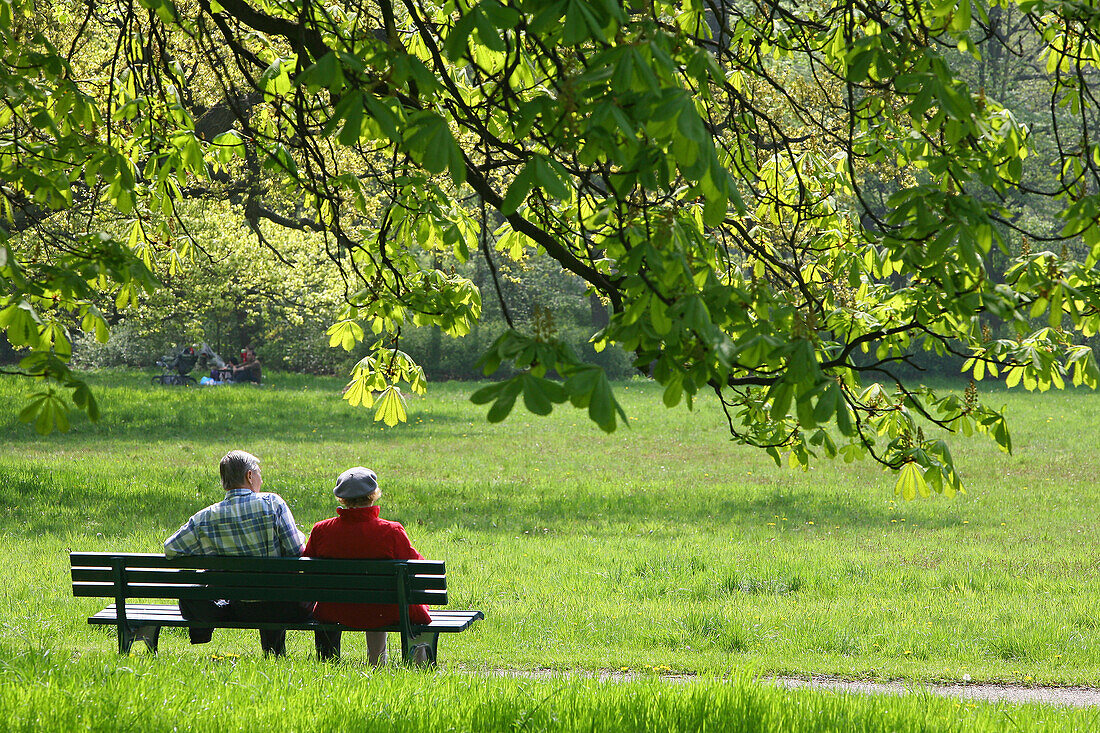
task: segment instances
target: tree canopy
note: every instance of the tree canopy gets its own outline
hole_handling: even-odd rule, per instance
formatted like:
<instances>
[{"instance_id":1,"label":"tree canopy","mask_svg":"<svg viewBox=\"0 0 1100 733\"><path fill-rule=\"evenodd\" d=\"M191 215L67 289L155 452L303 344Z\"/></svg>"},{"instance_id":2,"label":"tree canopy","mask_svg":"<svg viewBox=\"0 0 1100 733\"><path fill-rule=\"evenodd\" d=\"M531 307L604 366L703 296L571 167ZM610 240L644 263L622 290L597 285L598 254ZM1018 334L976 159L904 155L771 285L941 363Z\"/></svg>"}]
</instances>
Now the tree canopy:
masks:
<instances>
[{"instance_id":1,"label":"tree canopy","mask_svg":"<svg viewBox=\"0 0 1100 733\"><path fill-rule=\"evenodd\" d=\"M188 198L226 199L274 259L283 256L270 233L280 228L317 233L344 283L346 308L329 330L332 345L374 344L354 371L346 399L374 406L388 423L404 419L400 389L423 390L423 371L400 349L402 331L425 326L463 337L480 316L483 296L497 298L510 327L482 356L486 375L511 362L517 374L474 393L493 421L506 418L518 399L538 415L569 401L609 432L624 418L604 371L556 338L552 328L513 325L499 287L485 294L445 262L480 252L489 264L540 252L584 283L611 315L593 341L624 347L639 368L663 385L666 406L714 392L734 438L804 465L815 456L871 457L899 471L898 491L906 496L962 488L942 430L987 433L1007 450L1012 446L1005 418L971 387L961 396L923 387L907 365L919 351L962 355L975 382L990 374L1030 389L1097 383L1100 372L1086 342L1100 327L1100 150L1097 90L1100 59L1100 8L1073 0L640 0L621 4L610 0L122 0L55 3L47 13L30 0L0 1L3 101L0 107L1 323L11 344L29 351L18 370L48 379L23 415L44 431L66 423L63 385L77 405L95 416L95 398L67 364L74 327L107 337L104 295L121 307L158 287L158 267L183 267L203 249L179 210Z\"/></svg>"}]
</instances>

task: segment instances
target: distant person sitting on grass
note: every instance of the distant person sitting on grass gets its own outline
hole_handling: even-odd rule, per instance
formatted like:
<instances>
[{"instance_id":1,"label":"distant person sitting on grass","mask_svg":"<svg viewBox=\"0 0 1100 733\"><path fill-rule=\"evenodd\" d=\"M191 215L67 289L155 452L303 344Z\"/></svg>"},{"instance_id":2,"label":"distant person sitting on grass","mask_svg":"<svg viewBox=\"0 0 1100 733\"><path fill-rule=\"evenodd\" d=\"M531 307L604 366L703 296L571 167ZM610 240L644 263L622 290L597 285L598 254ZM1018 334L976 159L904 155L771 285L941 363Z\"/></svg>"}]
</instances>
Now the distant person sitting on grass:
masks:
<instances>
[{"instance_id":1,"label":"distant person sitting on grass","mask_svg":"<svg viewBox=\"0 0 1100 733\"><path fill-rule=\"evenodd\" d=\"M364 559L424 559L413 547L402 525L379 518L380 508L376 504L381 495L376 474L368 468L354 467L342 473L336 481L334 493L341 505L337 510L338 516L314 525L303 553L305 557ZM397 605L318 602L313 616L318 620L338 623L351 628L365 630L370 662L375 665L385 664L387 655L386 633L368 630L398 624L399 613ZM337 659L340 655L341 631L315 630L317 653L323 659ZM431 623L427 607L423 605L409 605L409 620L414 625ZM426 647L414 647L413 662L423 665L428 660Z\"/></svg>"},{"instance_id":2,"label":"distant person sitting on grass","mask_svg":"<svg viewBox=\"0 0 1100 733\"><path fill-rule=\"evenodd\" d=\"M273 493L261 492L262 480L259 461L253 454L234 449L220 461L220 472L225 499L198 512L164 542L166 557L194 555L278 557L299 557L302 553L305 538L297 528L290 510L282 498ZM185 619L204 621L294 621L308 618L314 604L278 601L221 601L198 599L180 599L179 608ZM260 630L260 640L265 654L285 655L285 630ZM191 644L210 642L213 627L190 627L189 631Z\"/></svg>"},{"instance_id":3,"label":"distant person sitting on grass","mask_svg":"<svg viewBox=\"0 0 1100 733\"><path fill-rule=\"evenodd\" d=\"M251 346L242 350L240 364L232 365L230 380L234 382L252 382L259 384L262 379L262 371L260 363Z\"/></svg>"}]
</instances>

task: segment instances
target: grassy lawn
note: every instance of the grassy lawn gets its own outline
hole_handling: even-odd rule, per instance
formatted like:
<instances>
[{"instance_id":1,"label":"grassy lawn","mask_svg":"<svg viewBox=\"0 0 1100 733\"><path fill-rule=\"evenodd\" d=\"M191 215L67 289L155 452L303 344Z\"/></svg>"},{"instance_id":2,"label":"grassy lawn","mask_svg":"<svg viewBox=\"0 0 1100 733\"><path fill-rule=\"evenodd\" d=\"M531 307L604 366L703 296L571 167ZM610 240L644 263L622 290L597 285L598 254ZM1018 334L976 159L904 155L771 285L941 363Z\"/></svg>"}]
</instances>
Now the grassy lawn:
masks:
<instances>
[{"instance_id":1,"label":"grassy lawn","mask_svg":"<svg viewBox=\"0 0 1100 733\"><path fill-rule=\"evenodd\" d=\"M42 438L16 420L29 384L0 379L0 534L8 555L0 599L0 678L21 682L0 693L0 718L14 727L112 727L171 727L189 716L196 727L218 724L321 730L354 694L353 719L410 728L587 727L609 710L627 727L692 726L714 714L790 729L1001 729L1003 709L916 697L885 701L766 689L748 681L754 674L815 673L859 678L1093 685L1100 683L1100 580L1098 566L1100 396L1089 392L992 395L1012 419L1015 455L1005 456L983 437L953 443L969 493L955 499L895 500L892 477L871 463L820 463L807 472L776 468L765 454L731 443L719 412L705 399L694 410L660 408L660 392L642 381L618 387L631 427L606 436L580 412L559 408L547 419L518 411L502 425L489 425L467 398L470 384L432 384L427 398L410 400L410 425L387 429L339 400L340 380L275 375L262 387L189 389L150 387L145 374L94 374L104 415L97 425L77 418L70 433ZM288 660L262 661L255 632L217 631L212 645L192 649L178 629L162 632L160 657L116 658L112 631L85 624L101 601L70 596L67 550L154 551L192 512L220 498L216 460L236 446L261 456L266 487L286 498L303 530L333 514L332 484L340 470L359 463L376 469L384 490L383 516L403 522L423 555L449 563L452 606L484 610L488 619L440 643L443 674L373 673L362 666L362 640L345 641L346 664L333 668L312 663L310 635L290 633ZM502 680L479 672L499 668L700 673L697 683ZM1012 707L1011 718L1023 728L1074 729L1096 714ZM255 703L275 694L290 711L281 725L277 706ZM387 696L377 709L359 687Z\"/></svg>"}]
</instances>

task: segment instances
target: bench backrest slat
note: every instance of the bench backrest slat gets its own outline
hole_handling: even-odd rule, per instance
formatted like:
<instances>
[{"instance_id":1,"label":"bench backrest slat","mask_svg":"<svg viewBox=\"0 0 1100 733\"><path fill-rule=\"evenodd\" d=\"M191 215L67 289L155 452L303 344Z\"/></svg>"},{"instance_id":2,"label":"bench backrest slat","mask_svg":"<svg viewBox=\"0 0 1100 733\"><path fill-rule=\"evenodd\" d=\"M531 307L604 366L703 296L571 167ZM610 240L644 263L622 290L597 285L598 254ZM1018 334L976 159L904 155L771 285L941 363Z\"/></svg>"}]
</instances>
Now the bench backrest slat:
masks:
<instances>
[{"instance_id":1,"label":"bench backrest slat","mask_svg":"<svg viewBox=\"0 0 1100 733\"><path fill-rule=\"evenodd\" d=\"M309 588L298 589L281 587L272 588L223 586L132 584L127 583L124 596L129 600L138 599L222 599L256 601L318 601L348 603L399 604L399 598L396 590L368 590L364 591ZM73 594L77 597L106 597L118 599L115 585L108 583L73 583ZM422 591L409 594L409 604L446 605L446 591Z\"/></svg>"},{"instance_id":2,"label":"bench backrest slat","mask_svg":"<svg viewBox=\"0 0 1100 733\"><path fill-rule=\"evenodd\" d=\"M394 561L390 560L356 560L313 558L271 558L216 556L187 556L168 558L158 554L144 553L102 553L77 552L69 554L72 567L93 567L110 568L112 558L124 558L126 568L158 568L162 569L183 568L246 571L252 569L265 573L290 572L330 572L334 574L393 574L396 562L403 562L416 574L445 574L445 563L441 561L423 560Z\"/></svg>"},{"instance_id":3,"label":"bench backrest slat","mask_svg":"<svg viewBox=\"0 0 1100 733\"><path fill-rule=\"evenodd\" d=\"M362 575L321 573L270 573L182 569L162 570L138 568L127 570L127 584L193 585L215 582L219 585L247 587L282 587L375 590L393 589L395 586L393 572L382 575ZM113 582L112 570L104 568L89 568L77 567L71 569L71 579L75 582L89 582L96 583ZM418 575L409 576L409 587L413 590L446 590L446 580L444 575Z\"/></svg>"},{"instance_id":4,"label":"bench backrest slat","mask_svg":"<svg viewBox=\"0 0 1100 733\"><path fill-rule=\"evenodd\" d=\"M170 559L154 554L96 553L70 553L73 594L80 597L109 597L119 599L205 599L311 601L399 604L401 600L398 590L403 577L407 603L439 606L447 604L445 563L437 561L350 560L342 559L190 556ZM119 587L119 577L124 579L123 587Z\"/></svg>"}]
</instances>

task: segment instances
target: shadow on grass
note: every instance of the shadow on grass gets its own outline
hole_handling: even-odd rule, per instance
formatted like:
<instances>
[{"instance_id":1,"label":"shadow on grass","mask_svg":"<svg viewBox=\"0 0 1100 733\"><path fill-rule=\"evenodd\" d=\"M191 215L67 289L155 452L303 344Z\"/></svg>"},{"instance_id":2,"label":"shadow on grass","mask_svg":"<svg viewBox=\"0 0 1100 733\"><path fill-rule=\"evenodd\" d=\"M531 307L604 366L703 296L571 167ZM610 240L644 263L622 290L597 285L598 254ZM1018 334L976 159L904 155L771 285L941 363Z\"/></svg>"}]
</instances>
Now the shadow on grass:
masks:
<instances>
[{"instance_id":1,"label":"shadow on grass","mask_svg":"<svg viewBox=\"0 0 1100 733\"><path fill-rule=\"evenodd\" d=\"M675 534L684 526L744 529L766 527L769 521L786 528L804 528L859 530L891 527L896 514L883 504L857 503L842 495L805 491L773 490L737 499L720 499L670 491L657 506L649 496L625 497L621 492L590 486L570 492L540 493L521 483L494 485L491 489L473 484L441 486L420 482L409 487L419 500L415 509L405 509L415 520L432 527L453 527L511 535L575 529L584 533L590 528L621 526ZM911 528L938 529L961 525L958 518L930 511L925 515L907 519Z\"/></svg>"},{"instance_id":2,"label":"shadow on grass","mask_svg":"<svg viewBox=\"0 0 1100 733\"><path fill-rule=\"evenodd\" d=\"M35 472L27 470L0 469L0 532L22 537L89 535L116 540L130 540L137 531L163 527L165 537L199 509L221 498L219 494L207 491L198 496L178 490L164 490L153 480L142 486L107 481L99 482L86 474L64 471ZM108 549L140 551L156 551L158 547L133 548L120 546ZM107 548L80 547L75 549L86 550Z\"/></svg>"},{"instance_id":3,"label":"shadow on grass","mask_svg":"<svg viewBox=\"0 0 1100 733\"><path fill-rule=\"evenodd\" d=\"M0 433L9 444L54 443L77 448L107 439L139 441L229 441L258 436L273 440L292 440L305 444L336 441L365 440L389 443L399 439L416 439L431 429L465 421L457 415L437 410L426 412L419 397L407 397L408 423L401 426L401 436L374 420L374 409L351 406L342 400L339 391L246 385L229 387L199 388L144 387L140 388L99 386L96 393L101 405L101 419L93 424L81 413L71 413L72 427L66 434L38 435L31 426L19 422L14 411L0 426Z\"/></svg>"},{"instance_id":4,"label":"shadow on grass","mask_svg":"<svg viewBox=\"0 0 1100 733\"><path fill-rule=\"evenodd\" d=\"M422 531L529 537L608 531L675 535L683 526L712 527L716 530L762 528L773 522L780 529L808 529L812 521L818 529L890 527L891 513L885 508L856 504L837 496L776 491L742 500L703 499L689 495L670 495L665 506L656 507L647 497L629 497L590 486L563 493L534 492L528 484L503 482L485 486L472 481L443 484L412 480L393 490L389 504L383 498L383 515L405 524L411 532ZM0 468L0 531L21 536L80 533L118 538L132 537L139 529L167 535L198 510L222 498L212 470L193 468L182 474L170 467L158 467L145 476L111 476L112 466L105 463L92 474L76 466L39 472L23 468ZM309 489L282 489L300 525L307 531L312 523L334 515L328 483ZM911 520L912 528L936 529L954 525L956 520L939 514Z\"/></svg>"}]
</instances>

